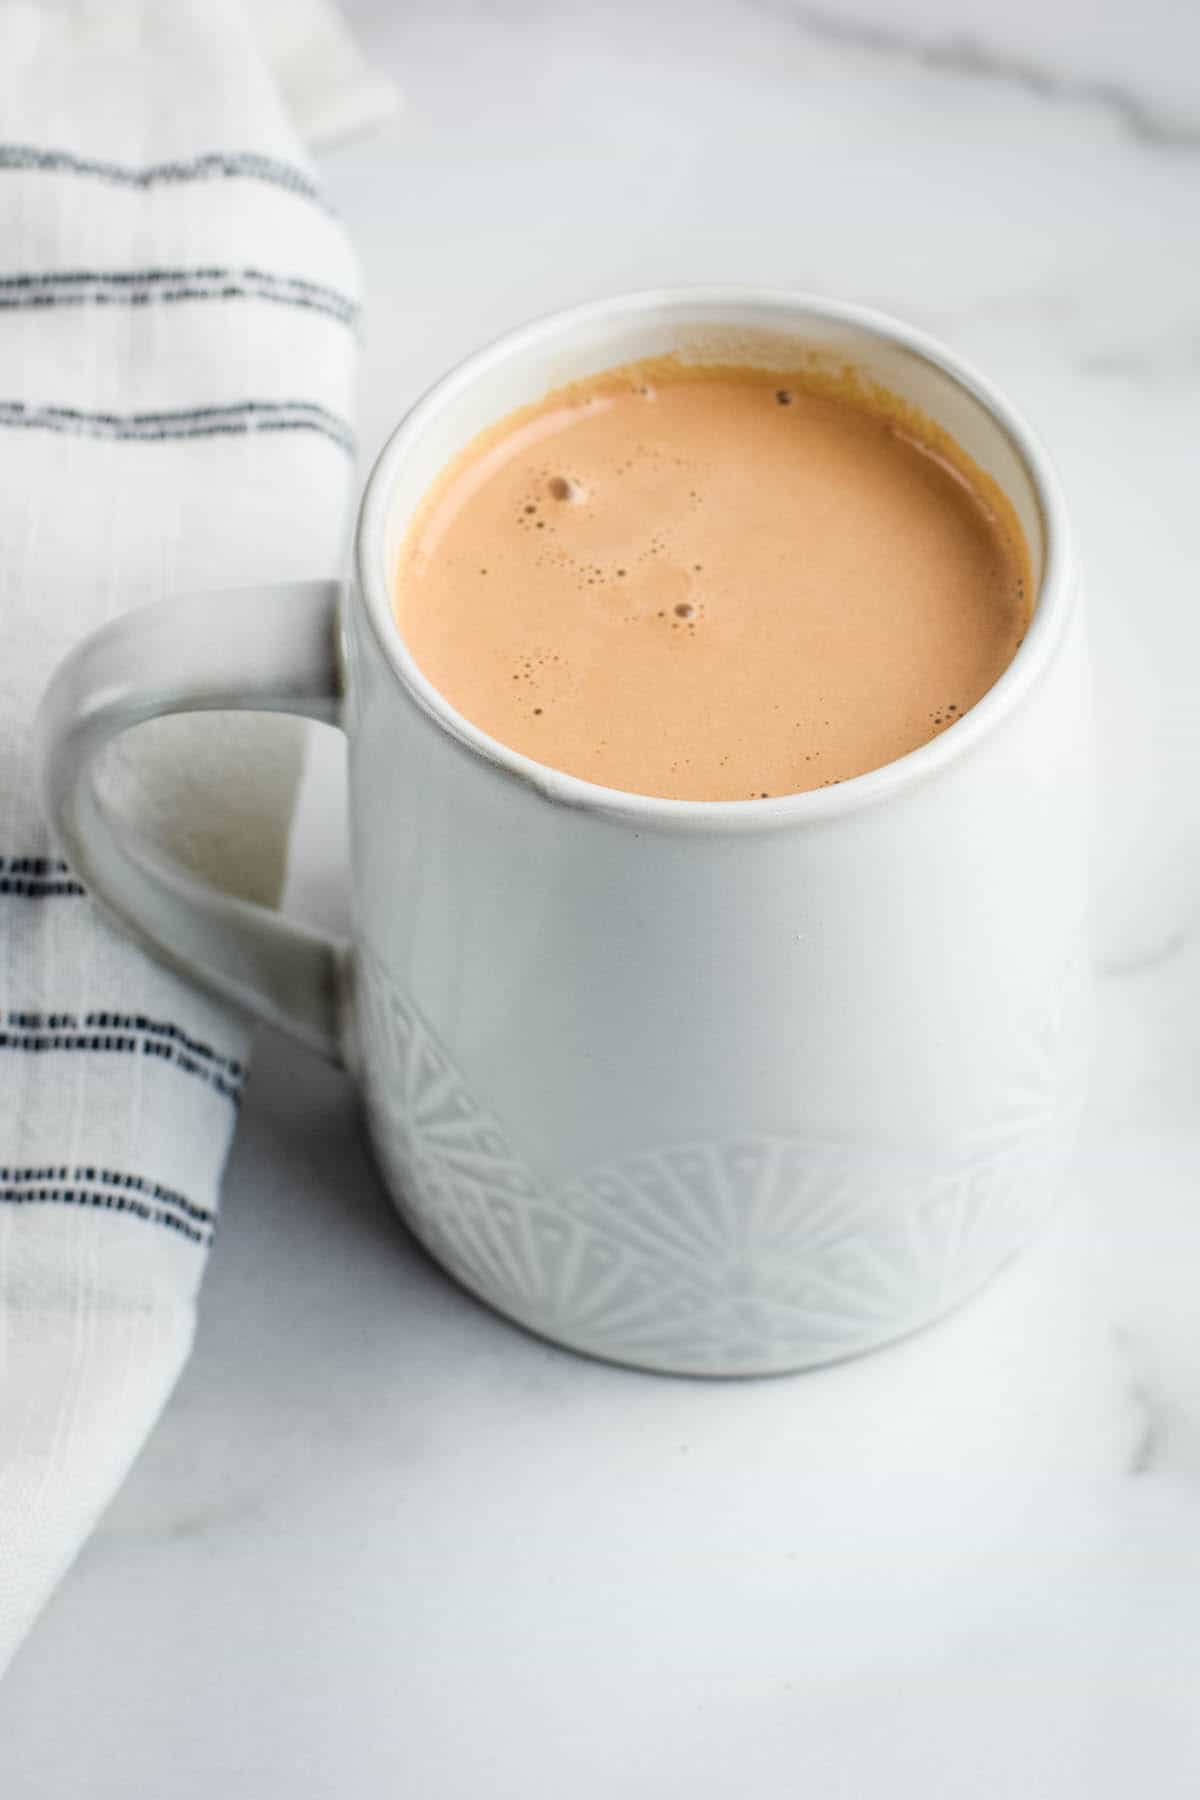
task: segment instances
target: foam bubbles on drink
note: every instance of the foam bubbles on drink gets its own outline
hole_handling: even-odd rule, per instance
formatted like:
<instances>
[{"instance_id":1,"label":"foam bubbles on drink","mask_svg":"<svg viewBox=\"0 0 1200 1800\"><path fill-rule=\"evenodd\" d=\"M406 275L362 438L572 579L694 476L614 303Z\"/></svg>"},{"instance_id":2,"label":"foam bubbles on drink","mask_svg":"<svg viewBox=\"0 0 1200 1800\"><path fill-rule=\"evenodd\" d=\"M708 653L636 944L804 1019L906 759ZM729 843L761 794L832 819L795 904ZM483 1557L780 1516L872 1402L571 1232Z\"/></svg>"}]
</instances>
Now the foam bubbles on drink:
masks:
<instances>
[{"instance_id":1,"label":"foam bubbles on drink","mask_svg":"<svg viewBox=\"0 0 1200 1800\"><path fill-rule=\"evenodd\" d=\"M445 485L435 530L416 543L408 566L413 602L397 597L401 626L420 665L466 715L517 750L614 787L691 798L755 798L831 785L939 734L961 719L988 681L974 642L959 649L950 615L966 604L980 620L993 604L1011 621L1010 656L1029 617L1016 558L982 542L1004 532L978 529L987 504L936 441L885 412L819 393L798 373L666 370L634 366L554 395L493 431L461 468L475 471L459 490L457 544ZM905 521L929 510L972 517L956 536L930 517L936 557L957 568L936 624L939 668L915 675L911 697L896 690L891 671L912 661L905 617L929 618L932 589ZM882 489L880 538L857 530L864 502L869 516ZM985 649L1003 667L1000 632ZM835 548L852 542L856 558L837 562ZM902 508L885 504L897 484L905 490Z\"/></svg>"},{"instance_id":2,"label":"foam bubbles on drink","mask_svg":"<svg viewBox=\"0 0 1200 1800\"><path fill-rule=\"evenodd\" d=\"M564 599L572 592L602 607L610 618L634 626L664 616L678 635L693 636L701 613L695 590L703 565L689 560L687 548L674 542L682 521L678 511L693 512L703 506L702 469L689 455L669 453L661 444L639 440L626 455L582 471L547 462L528 469L512 515L522 535L537 532L541 541L528 552L535 569L561 571ZM597 544L604 545L610 519L622 517L632 491L644 514L659 487L668 516L650 511L644 534L614 545L609 556L595 554ZM691 476L694 483L681 492L672 472ZM689 611L675 612L676 601L687 604ZM621 612L611 610L620 595Z\"/></svg>"}]
</instances>

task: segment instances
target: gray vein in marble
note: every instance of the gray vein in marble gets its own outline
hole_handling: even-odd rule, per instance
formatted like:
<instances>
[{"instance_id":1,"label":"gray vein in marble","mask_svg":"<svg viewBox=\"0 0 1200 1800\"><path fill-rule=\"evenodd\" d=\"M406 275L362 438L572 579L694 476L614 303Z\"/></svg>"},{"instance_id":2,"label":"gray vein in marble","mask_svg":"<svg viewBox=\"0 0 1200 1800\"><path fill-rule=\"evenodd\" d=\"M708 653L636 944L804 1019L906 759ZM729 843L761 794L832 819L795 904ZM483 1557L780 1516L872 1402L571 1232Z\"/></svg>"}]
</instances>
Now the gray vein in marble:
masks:
<instances>
[{"instance_id":1,"label":"gray vein in marble","mask_svg":"<svg viewBox=\"0 0 1200 1800\"><path fill-rule=\"evenodd\" d=\"M1155 106L1147 96L1112 81L1083 79L1059 73L1023 56L993 49L963 35L929 41L890 25L844 17L817 7L791 4L791 0L751 0L762 11L793 22L813 38L937 73L1012 85L1046 100L1088 105L1104 111L1130 138L1153 149L1189 153L1200 151L1200 120L1173 118Z\"/></svg>"},{"instance_id":2,"label":"gray vein in marble","mask_svg":"<svg viewBox=\"0 0 1200 1800\"><path fill-rule=\"evenodd\" d=\"M262 1497L252 1494L224 1498L207 1505L191 1505L157 1514L151 1518L124 1518L118 1505L116 1517L105 1519L92 1538L93 1548L97 1551L131 1542L147 1546L158 1543L172 1544L185 1541L210 1538L233 1529L242 1529L264 1517L265 1506Z\"/></svg>"},{"instance_id":3,"label":"gray vein in marble","mask_svg":"<svg viewBox=\"0 0 1200 1800\"><path fill-rule=\"evenodd\" d=\"M1104 379L1123 379L1139 381L1153 371L1150 361L1146 356L1135 351L1095 352L1081 357L1077 365L1079 373Z\"/></svg>"},{"instance_id":4,"label":"gray vein in marble","mask_svg":"<svg viewBox=\"0 0 1200 1800\"><path fill-rule=\"evenodd\" d=\"M1080 374L1100 380L1162 385L1166 381L1178 390L1193 385L1200 374L1200 337L1176 334L1173 342L1153 344L1145 349L1123 349L1101 350L1083 355L1076 365Z\"/></svg>"},{"instance_id":5,"label":"gray vein in marble","mask_svg":"<svg viewBox=\"0 0 1200 1800\"><path fill-rule=\"evenodd\" d=\"M1113 1341L1119 1358L1127 1370L1127 1394L1138 1422L1125 1470L1130 1476L1139 1476L1153 1471L1160 1463L1166 1448L1168 1436L1167 1420L1161 1398L1145 1366L1145 1358L1139 1343L1124 1329L1118 1326L1113 1328Z\"/></svg>"},{"instance_id":6,"label":"gray vein in marble","mask_svg":"<svg viewBox=\"0 0 1200 1800\"><path fill-rule=\"evenodd\" d=\"M1100 979L1121 979L1157 970L1180 954L1189 941L1190 932L1180 928L1141 952L1126 956L1098 959L1095 965L1095 972Z\"/></svg>"}]
</instances>

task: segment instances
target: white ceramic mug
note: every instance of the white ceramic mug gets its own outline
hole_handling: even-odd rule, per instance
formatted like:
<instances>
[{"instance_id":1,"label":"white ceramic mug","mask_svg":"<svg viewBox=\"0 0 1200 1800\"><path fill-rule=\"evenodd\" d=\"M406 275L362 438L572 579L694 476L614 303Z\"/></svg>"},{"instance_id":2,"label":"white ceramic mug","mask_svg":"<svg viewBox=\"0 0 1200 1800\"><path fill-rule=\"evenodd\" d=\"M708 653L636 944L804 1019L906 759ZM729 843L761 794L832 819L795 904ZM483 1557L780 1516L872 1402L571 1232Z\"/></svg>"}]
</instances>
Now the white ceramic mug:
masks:
<instances>
[{"instance_id":1,"label":"white ceramic mug","mask_svg":"<svg viewBox=\"0 0 1200 1800\"><path fill-rule=\"evenodd\" d=\"M720 1374L779 1371L830 1361L911 1331L964 1299L1024 1243L1047 1210L1079 1105L1085 1030L1085 675L1072 554L1057 484L1030 432L988 384L918 332L858 308L788 294L706 291L636 295L587 306L525 327L468 360L416 404L382 452L361 507L353 585L323 583L169 601L99 631L60 670L42 708L44 800L68 855L94 895L173 965L351 1067L361 1082L376 1152L402 1215L434 1256L467 1288L533 1331L592 1354L657 1370ZM1020 515L1036 568L1036 614L1014 662L978 704L934 740L884 768L820 791L739 803L675 801L614 792L536 763L469 724L421 675L393 622L388 586L407 520L442 466L480 429L559 384L626 361L666 353L794 368L798 345L821 362L851 363L938 422L1000 483ZM341 945L148 861L98 799L91 764L112 735L160 713L235 708L287 710L339 723L348 736L355 934Z\"/></svg>"}]
</instances>

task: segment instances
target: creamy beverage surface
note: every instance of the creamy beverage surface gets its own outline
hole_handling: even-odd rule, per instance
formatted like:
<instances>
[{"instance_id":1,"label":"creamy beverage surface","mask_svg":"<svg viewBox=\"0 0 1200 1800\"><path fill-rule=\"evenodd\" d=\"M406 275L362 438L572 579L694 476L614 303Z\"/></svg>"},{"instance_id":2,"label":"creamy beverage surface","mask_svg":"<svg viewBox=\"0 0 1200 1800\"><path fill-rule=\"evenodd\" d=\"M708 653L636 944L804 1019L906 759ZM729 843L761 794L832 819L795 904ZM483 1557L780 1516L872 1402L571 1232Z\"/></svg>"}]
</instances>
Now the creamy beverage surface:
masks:
<instances>
[{"instance_id":1,"label":"creamy beverage surface","mask_svg":"<svg viewBox=\"0 0 1200 1800\"><path fill-rule=\"evenodd\" d=\"M697 367L667 359L610 371L551 394L487 430L448 464L413 518L393 576L397 627L423 673L462 715L494 737L540 762L611 788L685 800L751 799L820 788L887 764L952 726L1004 672L1027 630L1032 602L1029 554L1010 503L940 429L847 373L838 380L740 367Z\"/></svg>"}]
</instances>

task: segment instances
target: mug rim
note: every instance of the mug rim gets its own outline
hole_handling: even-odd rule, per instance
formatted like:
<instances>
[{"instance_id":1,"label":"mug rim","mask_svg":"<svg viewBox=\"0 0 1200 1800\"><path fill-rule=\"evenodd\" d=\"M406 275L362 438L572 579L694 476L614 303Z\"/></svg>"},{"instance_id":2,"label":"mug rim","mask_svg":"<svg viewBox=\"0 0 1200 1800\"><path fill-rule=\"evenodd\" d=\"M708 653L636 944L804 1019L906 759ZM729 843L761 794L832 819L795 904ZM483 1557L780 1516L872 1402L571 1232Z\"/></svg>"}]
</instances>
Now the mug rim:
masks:
<instances>
[{"instance_id":1,"label":"mug rim","mask_svg":"<svg viewBox=\"0 0 1200 1800\"><path fill-rule=\"evenodd\" d=\"M459 361L427 389L405 413L380 450L364 490L354 539L358 595L383 655L402 687L436 725L472 755L552 801L645 827L759 830L830 821L896 796L953 766L1012 714L1047 669L1065 632L1072 599L1070 526L1057 474L1039 438L991 382L928 334L873 308L795 290L723 285L667 288L630 292L555 311L507 331ZM392 475L411 442L439 409L497 363L535 349L546 339L608 320L683 305L786 313L794 333L796 313L892 341L947 376L980 405L1013 447L1029 480L1042 524L1044 559L1035 608L1023 640L1002 675L960 719L930 740L884 765L823 788L759 798L724 800L675 799L608 787L555 768L512 748L466 719L420 670L392 612L385 548Z\"/></svg>"}]
</instances>

